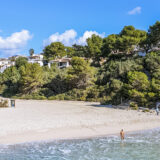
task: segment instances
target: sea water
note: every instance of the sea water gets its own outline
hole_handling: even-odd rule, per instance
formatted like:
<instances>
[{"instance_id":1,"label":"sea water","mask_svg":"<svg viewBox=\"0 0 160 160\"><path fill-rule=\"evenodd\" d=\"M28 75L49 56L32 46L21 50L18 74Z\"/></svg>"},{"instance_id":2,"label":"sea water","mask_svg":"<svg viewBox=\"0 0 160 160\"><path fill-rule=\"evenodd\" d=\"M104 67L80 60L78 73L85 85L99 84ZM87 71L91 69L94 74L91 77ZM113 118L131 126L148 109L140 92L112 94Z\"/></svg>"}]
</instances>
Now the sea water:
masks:
<instances>
[{"instance_id":1,"label":"sea water","mask_svg":"<svg viewBox=\"0 0 160 160\"><path fill-rule=\"evenodd\" d=\"M44 142L38 142L22 144L10 145L0 145L0 160L160 160L160 129L156 129L154 130L146 131L129 134L127 134L124 141L121 141L119 136L112 136L104 138L96 138L84 140L66 140L62 141Z\"/></svg>"}]
</instances>

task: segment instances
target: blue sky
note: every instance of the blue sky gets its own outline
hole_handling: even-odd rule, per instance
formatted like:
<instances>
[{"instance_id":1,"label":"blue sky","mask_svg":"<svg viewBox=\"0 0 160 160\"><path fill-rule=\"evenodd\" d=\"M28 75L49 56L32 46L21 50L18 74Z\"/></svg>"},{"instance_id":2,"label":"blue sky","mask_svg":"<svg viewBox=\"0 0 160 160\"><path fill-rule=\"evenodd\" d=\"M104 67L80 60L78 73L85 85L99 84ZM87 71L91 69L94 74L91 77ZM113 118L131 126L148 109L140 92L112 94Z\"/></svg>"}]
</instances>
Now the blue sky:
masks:
<instances>
[{"instance_id":1,"label":"blue sky","mask_svg":"<svg viewBox=\"0 0 160 160\"><path fill-rule=\"evenodd\" d=\"M34 48L36 54L43 51L44 46L52 42L57 41L61 41L67 45L71 45L74 43L85 44L85 39L94 34L98 34L103 37L113 33L119 33L125 25L133 25L139 29L147 30L149 26L154 24L158 20L160 20L160 0L92 0L26 0L6 0L4 1L0 0L0 57L5 57L17 54L22 54L27 55L30 48Z\"/></svg>"}]
</instances>

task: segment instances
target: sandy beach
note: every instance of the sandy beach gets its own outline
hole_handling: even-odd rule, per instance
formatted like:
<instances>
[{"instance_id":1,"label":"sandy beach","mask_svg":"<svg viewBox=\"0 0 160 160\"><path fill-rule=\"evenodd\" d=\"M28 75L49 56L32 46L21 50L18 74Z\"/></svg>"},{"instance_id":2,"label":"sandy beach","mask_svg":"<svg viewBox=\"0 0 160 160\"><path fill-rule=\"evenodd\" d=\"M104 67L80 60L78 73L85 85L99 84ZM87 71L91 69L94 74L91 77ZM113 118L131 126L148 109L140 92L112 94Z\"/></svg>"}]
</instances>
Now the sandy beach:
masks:
<instances>
[{"instance_id":1,"label":"sandy beach","mask_svg":"<svg viewBox=\"0 0 160 160\"><path fill-rule=\"evenodd\" d=\"M156 113L146 113L130 110L126 110L114 109L101 106L97 103L86 102L60 101L47 101L25 100L16 100L16 108L0 108L0 144L9 144L22 143L36 141L43 141L65 139L69 139L84 138L104 136L115 134L119 134L119 131L123 128L125 132L135 131L142 130L150 129L160 127L160 116L156 116Z\"/></svg>"}]
</instances>

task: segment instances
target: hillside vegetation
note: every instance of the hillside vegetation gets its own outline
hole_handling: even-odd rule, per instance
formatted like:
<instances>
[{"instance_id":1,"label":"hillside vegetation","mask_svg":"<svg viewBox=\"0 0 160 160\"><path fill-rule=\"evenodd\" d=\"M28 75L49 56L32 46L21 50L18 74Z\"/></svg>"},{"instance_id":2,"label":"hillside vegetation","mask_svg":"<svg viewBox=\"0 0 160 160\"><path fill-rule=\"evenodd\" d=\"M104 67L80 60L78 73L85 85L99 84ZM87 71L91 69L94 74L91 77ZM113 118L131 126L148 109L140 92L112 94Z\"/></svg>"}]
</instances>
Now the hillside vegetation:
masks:
<instances>
[{"instance_id":1,"label":"hillside vegetation","mask_svg":"<svg viewBox=\"0 0 160 160\"><path fill-rule=\"evenodd\" d=\"M136 29L132 26L125 26L119 34L113 34L101 39L98 35L92 35L92 37L87 39L87 45L83 46L74 44L72 47L65 46L60 42L54 42L44 48L43 53L46 62L48 61L65 56L72 58L70 67L62 69L59 69L55 64L50 68L46 66L41 67L37 64L29 64L26 59L22 57L16 59L16 65L6 69L0 76L0 92L5 97L14 97L30 99L47 99L72 100L95 101L99 101L106 104L114 104L116 105L125 102L132 101L136 103L140 106L151 107L158 101L160 101L160 23L158 20L154 25L149 27L148 32Z\"/></svg>"}]
</instances>

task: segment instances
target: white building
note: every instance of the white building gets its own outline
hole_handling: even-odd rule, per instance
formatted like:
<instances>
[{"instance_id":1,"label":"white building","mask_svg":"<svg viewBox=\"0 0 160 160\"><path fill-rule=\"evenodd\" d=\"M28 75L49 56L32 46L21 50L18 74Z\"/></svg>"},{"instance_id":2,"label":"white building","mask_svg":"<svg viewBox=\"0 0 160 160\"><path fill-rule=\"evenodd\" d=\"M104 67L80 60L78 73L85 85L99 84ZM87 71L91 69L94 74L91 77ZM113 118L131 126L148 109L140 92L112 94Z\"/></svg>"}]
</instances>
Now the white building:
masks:
<instances>
[{"instance_id":1,"label":"white building","mask_svg":"<svg viewBox=\"0 0 160 160\"><path fill-rule=\"evenodd\" d=\"M19 57L22 57L20 56L13 56L15 57L11 57L7 59L7 58L0 59L0 73L4 72L5 68L6 70L7 68L15 65L15 61L13 61L13 59L15 60ZM70 66L71 58L63 57L64 58L49 61L48 66L50 68L52 64L58 64L56 65L60 68L66 68ZM25 58L28 58L28 63L38 63L41 67L44 66L43 56L42 54L38 54L36 55L35 55L27 57Z\"/></svg>"},{"instance_id":2,"label":"white building","mask_svg":"<svg viewBox=\"0 0 160 160\"><path fill-rule=\"evenodd\" d=\"M39 54L35 55L35 54L32 56L28 57L28 63L37 63L41 66L43 66L43 55Z\"/></svg>"},{"instance_id":3,"label":"white building","mask_svg":"<svg viewBox=\"0 0 160 160\"><path fill-rule=\"evenodd\" d=\"M5 59L0 59L0 73L4 72L4 70L10 67L15 65L15 62L11 61L8 59L3 58Z\"/></svg>"},{"instance_id":4,"label":"white building","mask_svg":"<svg viewBox=\"0 0 160 160\"><path fill-rule=\"evenodd\" d=\"M6 65L9 64L9 60L4 58L5 59L0 59L0 66Z\"/></svg>"},{"instance_id":5,"label":"white building","mask_svg":"<svg viewBox=\"0 0 160 160\"><path fill-rule=\"evenodd\" d=\"M62 59L58 59L49 61L48 66L50 68L52 64L58 64L56 65L60 68L66 68L70 66L70 64L71 58L60 58Z\"/></svg>"}]
</instances>

